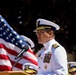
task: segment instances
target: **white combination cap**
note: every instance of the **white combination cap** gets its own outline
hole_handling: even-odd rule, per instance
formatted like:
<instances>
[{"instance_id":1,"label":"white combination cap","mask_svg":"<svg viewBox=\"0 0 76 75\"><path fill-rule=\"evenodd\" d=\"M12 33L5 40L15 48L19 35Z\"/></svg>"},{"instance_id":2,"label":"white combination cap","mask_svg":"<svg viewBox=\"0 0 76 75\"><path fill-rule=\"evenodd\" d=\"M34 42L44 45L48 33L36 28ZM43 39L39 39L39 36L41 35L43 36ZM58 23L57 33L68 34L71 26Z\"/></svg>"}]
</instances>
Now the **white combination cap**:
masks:
<instances>
[{"instance_id":1,"label":"white combination cap","mask_svg":"<svg viewBox=\"0 0 76 75\"><path fill-rule=\"evenodd\" d=\"M70 63L69 72L69 73L74 72L76 72L76 62L68 62L69 65Z\"/></svg>"},{"instance_id":2,"label":"white combination cap","mask_svg":"<svg viewBox=\"0 0 76 75\"><path fill-rule=\"evenodd\" d=\"M20 36L22 37L24 41L28 42L30 44L31 48L34 48L35 46L34 42L29 38L23 35Z\"/></svg>"},{"instance_id":3,"label":"white combination cap","mask_svg":"<svg viewBox=\"0 0 76 75\"><path fill-rule=\"evenodd\" d=\"M35 72L33 73L37 73L38 69L38 66L35 65L31 63L27 63L23 64L22 69L26 72L31 73Z\"/></svg>"},{"instance_id":4,"label":"white combination cap","mask_svg":"<svg viewBox=\"0 0 76 75\"><path fill-rule=\"evenodd\" d=\"M70 63L70 67L76 66L76 62L68 62L69 65Z\"/></svg>"},{"instance_id":5,"label":"white combination cap","mask_svg":"<svg viewBox=\"0 0 76 75\"><path fill-rule=\"evenodd\" d=\"M48 20L42 19L37 19L36 24L36 29L35 30L43 29L48 28L52 29L53 30L59 30L60 29L59 25L58 25L55 23ZM34 30L34 32L35 32L35 31Z\"/></svg>"}]
</instances>

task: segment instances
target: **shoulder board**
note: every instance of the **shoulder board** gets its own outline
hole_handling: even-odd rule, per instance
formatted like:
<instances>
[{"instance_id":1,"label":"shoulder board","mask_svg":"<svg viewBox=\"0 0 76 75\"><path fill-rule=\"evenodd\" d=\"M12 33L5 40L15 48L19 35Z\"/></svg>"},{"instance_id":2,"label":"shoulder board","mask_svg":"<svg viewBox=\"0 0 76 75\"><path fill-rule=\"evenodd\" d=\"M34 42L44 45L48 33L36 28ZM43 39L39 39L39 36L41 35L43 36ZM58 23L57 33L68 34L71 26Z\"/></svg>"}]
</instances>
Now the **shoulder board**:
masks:
<instances>
[{"instance_id":1,"label":"shoulder board","mask_svg":"<svg viewBox=\"0 0 76 75\"><path fill-rule=\"evenodd\" d=\"M56 48L60 46L57 44L53 44L52 47L56 49Z\"/></svg>"}]
</instances>

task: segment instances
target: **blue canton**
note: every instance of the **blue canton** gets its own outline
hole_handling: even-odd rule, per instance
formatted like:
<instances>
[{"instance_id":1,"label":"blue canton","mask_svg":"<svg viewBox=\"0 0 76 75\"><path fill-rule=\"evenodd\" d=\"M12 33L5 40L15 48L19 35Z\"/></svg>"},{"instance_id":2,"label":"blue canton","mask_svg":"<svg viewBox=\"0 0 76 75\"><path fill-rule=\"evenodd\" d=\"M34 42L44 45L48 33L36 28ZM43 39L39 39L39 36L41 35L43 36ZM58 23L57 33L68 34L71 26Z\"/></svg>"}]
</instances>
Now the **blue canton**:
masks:
<instances>
[{"instance_id":1,"label":"blue canton","mask_svg":"<svg viewBox=\"0 0 76 75\"><path fill-rule=\"evenodd\" d=\"M19 34L15 31L13 29L6 21L0 14L0 38L1 38L7 42L11 43L18 47L22 49L26 46L28 46L28 43L27 42L22 39L24 38L21 38Z\"/></svg>"}]
</instances>

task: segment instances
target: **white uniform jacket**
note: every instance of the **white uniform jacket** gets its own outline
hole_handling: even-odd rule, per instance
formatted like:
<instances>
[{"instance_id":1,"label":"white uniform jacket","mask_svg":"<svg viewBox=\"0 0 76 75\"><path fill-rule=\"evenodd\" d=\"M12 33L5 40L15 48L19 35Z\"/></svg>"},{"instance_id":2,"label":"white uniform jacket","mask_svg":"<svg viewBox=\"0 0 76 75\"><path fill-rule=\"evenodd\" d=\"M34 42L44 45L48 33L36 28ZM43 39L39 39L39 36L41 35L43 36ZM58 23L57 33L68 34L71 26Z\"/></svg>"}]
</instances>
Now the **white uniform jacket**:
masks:
<instances>
[{"instance_id":1,"label":"white uniform jacket","mask_svg":"<svg viewBox=\"0 0 76 75\"><path fill-rule=\"evenodd\" d=\"M53 39L48 42L44 44L44 48L41 49L38 54L38 63L39 67L38 74L36 75L68 75L68 71L67 58L66 50L56 41L54 40L56 39Z\"/></svg>"}]
</instances>

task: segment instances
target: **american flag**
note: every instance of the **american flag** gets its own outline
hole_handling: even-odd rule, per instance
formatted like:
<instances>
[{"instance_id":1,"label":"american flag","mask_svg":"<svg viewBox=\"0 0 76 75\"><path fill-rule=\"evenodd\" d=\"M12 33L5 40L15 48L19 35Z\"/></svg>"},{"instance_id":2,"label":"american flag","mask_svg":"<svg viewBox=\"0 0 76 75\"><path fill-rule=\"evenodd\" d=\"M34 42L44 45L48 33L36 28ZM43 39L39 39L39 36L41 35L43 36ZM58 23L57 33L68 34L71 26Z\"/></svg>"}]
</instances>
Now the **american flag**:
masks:
<instances>
[{"instance_id":1,"label":"american flag","mask_svg":"<svg viewBox=\"0 0 76 75\"><path fill-rule=\"evenodd\" d=\"M22 51L25 46L29 46L27 42L24 41L16 31L14 31L14 30L7 22L0 14L0 70L9 71L10 71L13 66L17 61L16 59L15 61L15 57L21 52L21 49ZM28 50L29 51L27 51L23 54L23 58L14 66L13 70L22 70L22 67L24 63L32 63L37 69L38 67L37 58L36 58L34 53L31 49L30 47Z\"/></svg>"}]
</instances>

